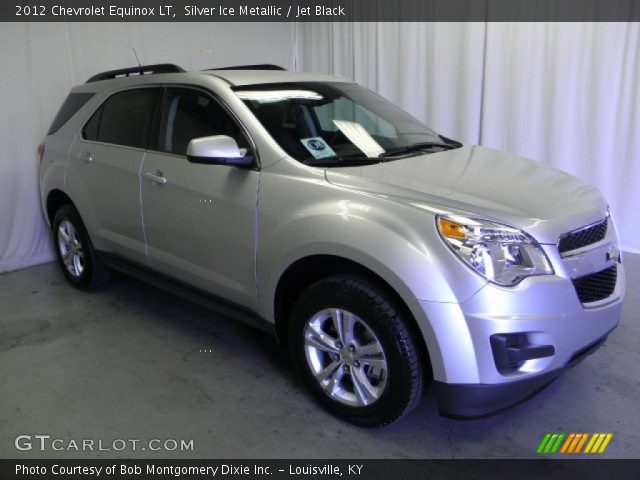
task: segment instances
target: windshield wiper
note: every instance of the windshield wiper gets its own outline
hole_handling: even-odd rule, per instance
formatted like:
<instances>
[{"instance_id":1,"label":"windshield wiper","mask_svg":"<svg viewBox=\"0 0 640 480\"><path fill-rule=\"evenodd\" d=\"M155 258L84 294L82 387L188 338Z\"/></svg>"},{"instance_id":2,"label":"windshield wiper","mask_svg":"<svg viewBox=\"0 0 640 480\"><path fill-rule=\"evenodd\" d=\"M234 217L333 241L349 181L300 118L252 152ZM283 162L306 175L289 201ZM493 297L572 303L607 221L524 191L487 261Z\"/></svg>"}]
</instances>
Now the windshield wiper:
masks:
<instances>
[{"instance_id":1,"label":"windshield wiper","mask_svg":"<svg viewBox=\"0 0 640 480\"><path fill-rule=\"evenodd\" d=\"M420 150L424 150L432 148L442 148L447 150L451 149L458 148L457 146L452 144L440 142L421 142L423 143L418 143L407 146L394 148L386 151L380 154L377 158L384 158L391 157Z\"/></svg>"},{"instance_id":2,"label":"windshield wiper","mask_svg":"<svg viewBox=\"0 0 640 480\"><path fill-rule=\"evenodd\" d=\"M318 167L333 166L340 167L361 166L374 164L382 162L378 157L368 157L361 154L352 154L350 155L339 156L333 157L329 157L321 159L310 159L303 162L306 165Z\"/></svg>"},{"instance_id":3,"label":"windshield wiper","mask_svg":"<svg viewBox=\"0 0 640 480\"><path fill-rule=\"evenodd\" d=\"M462 143L455 140L451 139L439 134L438 137L446 143L458 148L462 147L463 145Z\"/></svg>"}]
</instances>

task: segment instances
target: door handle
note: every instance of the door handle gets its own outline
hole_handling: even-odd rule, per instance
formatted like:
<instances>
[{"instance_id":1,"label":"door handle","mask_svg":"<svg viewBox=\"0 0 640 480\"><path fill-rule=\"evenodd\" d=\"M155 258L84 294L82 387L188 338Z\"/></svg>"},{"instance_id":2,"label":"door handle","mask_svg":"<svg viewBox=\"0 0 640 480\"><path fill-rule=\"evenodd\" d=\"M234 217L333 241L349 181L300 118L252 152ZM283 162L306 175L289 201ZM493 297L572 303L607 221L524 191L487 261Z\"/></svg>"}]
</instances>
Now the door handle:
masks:
<instances>
[{"instance_id":1,"label":"door handle","mask_svg":"<svg viewBox=\"0 0 640 480\"><path fill-rule=\"evenodd\" d=\"M154 171L156 172L147 172L143 174L144 178L149 181L157 185L164 185L167 181L167 180L163 175L163 173L159 171Z\"/></svg>"},{"instance_id":2,"label":"door handle","mask_svg":"<svg viewBox=\"0 0 640 480\"><path fill-rule=\"evenodd\" d=\"M87 152L79 153L75 156L80 160L82 160L87 163L91 163L93 161L93 157L91 156L90 152L86 151Z\"/></svg>"}]
</instances>

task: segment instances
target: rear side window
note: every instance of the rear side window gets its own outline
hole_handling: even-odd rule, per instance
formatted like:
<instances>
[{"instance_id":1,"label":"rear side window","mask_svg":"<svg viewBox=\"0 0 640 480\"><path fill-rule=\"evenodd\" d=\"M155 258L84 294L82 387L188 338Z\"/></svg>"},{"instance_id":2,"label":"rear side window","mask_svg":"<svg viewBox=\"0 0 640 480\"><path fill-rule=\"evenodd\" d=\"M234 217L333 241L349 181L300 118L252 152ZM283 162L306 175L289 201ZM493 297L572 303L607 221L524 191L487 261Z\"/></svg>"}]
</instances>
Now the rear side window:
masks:
<instances>
[{"instance_id":1,"label":"rear side window","mask_svg":"<svg viewBox=\"0 0 640 480\"><path fill-rule=\"evenodd\" d=\"M98 134L103 107L102 105L93 115L89 121L85 125L82 131L83 137L84 139L94 141L98 141Z\"/></svg>"},{"instance_id":2,"label":"rear side window","mask_svg":"<svg viewBox=\"0 0 640 480\"><path fill-rule=\"evenodd\" d=\"M83 129L83 137L88 140L140 148L147 148L148 144L150 128L152 123L153 111L158 89L145 88L124 91L110 96L90 119Z\"/></svg>"},{"instance_id":3,"label":"rear side window","mask_svg":"<svg viewBox=\"0 0 640 480\"><path fill-rule=\"evenodd\" d=\"M94 93L70 93L67 97L61 107L53 121L47 135L51 135L57 131L83 106L96 94Z\"/></svg>"}]
</instances>

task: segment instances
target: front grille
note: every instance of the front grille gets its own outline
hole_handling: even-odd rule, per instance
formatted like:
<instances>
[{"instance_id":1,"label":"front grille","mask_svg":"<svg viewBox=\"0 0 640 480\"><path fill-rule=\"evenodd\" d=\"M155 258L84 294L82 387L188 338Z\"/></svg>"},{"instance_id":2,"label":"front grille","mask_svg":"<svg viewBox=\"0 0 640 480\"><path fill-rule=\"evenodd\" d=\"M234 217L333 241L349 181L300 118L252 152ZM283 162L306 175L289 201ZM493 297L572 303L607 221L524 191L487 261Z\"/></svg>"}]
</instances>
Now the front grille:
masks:
<instances>
[{"instance_id":1,"label":"front grille","mask_svg":"<svg viewBox=\"0 0 640 480\"><path fill-rule=\"evenodd\" d=\"M606 235L608 226L608 217L606 217L601 222L570 232L561 236L558 245L559 252L562 253L578 249L598 242L604 239Z\"/></svg>"},{"instance_id":2,"label":"front grille","mask_svg":"<svg viewBox=\"0 0 640 480\"><path fill-rule=\"evenodd\" d=\"M573 279L574 286L581 303L589 303L605 299L612 295L615 289L617 277L617 264L599 272L593 273L579 278Z\"/></svg>"}]
</instances>

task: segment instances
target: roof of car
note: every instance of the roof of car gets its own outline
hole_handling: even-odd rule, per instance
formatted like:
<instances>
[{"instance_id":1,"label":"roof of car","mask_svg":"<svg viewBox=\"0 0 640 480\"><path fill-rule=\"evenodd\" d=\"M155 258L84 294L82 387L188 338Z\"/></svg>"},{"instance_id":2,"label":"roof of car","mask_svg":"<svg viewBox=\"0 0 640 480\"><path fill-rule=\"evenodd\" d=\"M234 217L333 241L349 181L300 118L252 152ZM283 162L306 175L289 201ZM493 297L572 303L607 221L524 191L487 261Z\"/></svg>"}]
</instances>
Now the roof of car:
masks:
<instances>
[{"instance_id":1,"label":"roof of car","mask_svg":"<svg viewBox=\"0 0 640 480\"><path fill-rule=\"evenodd\" d=\"M223 79L234 86L241 86L276 83L311 82L350 82L350 80L339 76L324 74L319 74L300 72L294 72L283 70L243 70L212 70L204 72Z\"/></svg>"},{"instance_id":2,"label":"roof of car","mask_svg":"<svg viewBox=\"0 0 640 480\"><path fill-rule=\"evenodd\" d=\"M266 64L215 68L195 71L186 71L177 65L165 63L165 64L142 65L102 72L94 75L83 85L75 87L73 91L96 90L96 84L105 85L105 83L111 87L130 84L149 83L160 83L166 80L169 74L174 81L177 75L188 77L207 75L214 76L223 80L231 86L244 86L279 83L322 82L350 82L350 80L340 76L288 71L276 65Z\"/></svg>"}]
</instances>

